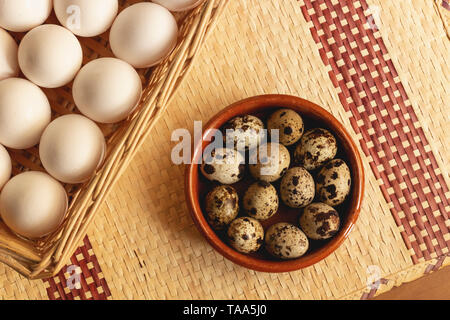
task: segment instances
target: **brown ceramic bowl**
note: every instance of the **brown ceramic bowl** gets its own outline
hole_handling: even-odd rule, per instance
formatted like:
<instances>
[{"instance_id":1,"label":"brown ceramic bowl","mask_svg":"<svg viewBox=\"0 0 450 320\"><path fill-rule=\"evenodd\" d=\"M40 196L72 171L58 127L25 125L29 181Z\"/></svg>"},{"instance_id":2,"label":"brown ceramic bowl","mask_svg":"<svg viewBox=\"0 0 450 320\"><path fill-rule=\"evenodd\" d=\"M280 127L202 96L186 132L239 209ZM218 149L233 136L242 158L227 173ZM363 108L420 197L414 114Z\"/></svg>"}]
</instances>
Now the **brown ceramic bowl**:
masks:
<instances>
[{"instance_id":1,"label":"brown ceramic bowl","mask_svg":"<svg viewBox=\"0 0 450 320\"><path fill-rule=\"evenodd\" d=\"M237 102L226 108L213 117L203 128L203 140L195 145L192 158L192 164L186 166L185 189L187 203L196 226L210 244L221 254L228 259L244 267L259 271L270 272L285 272L297 270L311 265L323 259L337 249L346 238L352 229L359 215L364 189L364 175L362 162L356 146L349 134L342 124L328 112L314 103L297 97L284 95L265 95L253 97ZM336 208L341 218L341 227L337 234L331 239L319 241L310 240L310 247L307 253L300 258L289 260L278 260L265 251L264 244L259 251L249 255L240 253L227 244L225 232L215 232L207 222L203 213L203 201L208 191L216 184L204 178L200 171L196 160L201 158L204 149L209 143L213 134L211 129L218 129L231 119L240 115L250 114L260 117L264 122L270 113L280 108L289 108L298 112L304 120L305 128L322 127L331 131L335 136L338 142L338 153L336 157L345 160L350 169L352 177L352 187L349 195L344 203ZM278 212L268 220L261 222L265 230L272 224L283 221L292 223L298 226L298 219L301 209L293 209L286 207L280 199L280 206ZM244 179L234 185L241 200L248 185L254 182L247 171ZM277 181L274 186L278 187ZM242 211L239 216L243 215Z\"/></svg>"}]
</instances>

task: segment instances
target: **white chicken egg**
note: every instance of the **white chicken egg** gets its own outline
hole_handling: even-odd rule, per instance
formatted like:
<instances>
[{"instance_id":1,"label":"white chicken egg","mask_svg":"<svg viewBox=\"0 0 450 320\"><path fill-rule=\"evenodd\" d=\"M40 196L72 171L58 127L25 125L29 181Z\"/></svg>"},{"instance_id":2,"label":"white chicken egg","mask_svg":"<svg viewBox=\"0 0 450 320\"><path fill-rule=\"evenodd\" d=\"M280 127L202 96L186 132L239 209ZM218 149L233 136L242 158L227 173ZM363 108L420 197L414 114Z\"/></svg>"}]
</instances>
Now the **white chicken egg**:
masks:
<instances>
[{"instance_id":1,"label":"white chicken egg","mask_svg":"<svg viewBox=\"0 0 450 320\"><path fill-rule=\"evenodd\" d=\"M174 48L177 42L178 30L177 22L171 13L165 8L157 4L148 2L142 2L133 5L127 8L120 13L111 27L110 36L110 45L115 56L127 62L137 68L145 68L153 66L157 64L167 56Z\"/></svg>"},{"instance_id":2,"label":"white chicken egg","mask_svg":"<svg viewBox=\"0 0 450 320\"><path fill-rule=\"evenodd\" d=\"M1 145L0 146L0 191L6 182L10 179L12 170L12 165L10 156L7 150Z\"/></svg>"},{"instance_id":3,"label":"white chicken egg","mask_svg":"<svg viewBox=\"0 0 450 320\"><path fill-rule=\"evenodd\" d=\"M27 149L37 144L43 131L51 119L51 110L49 102L45 94L39 87L27 80L18 78L11 78L0 81L0 143L7 147L15 149Z\"/></svg>"},{"instance_id":4,"label":"white chicken egg","mask_svg":"<svg viewBox=\"0 0 450 320\"><path fill-rule=\"evenodd\" d=\"M52 9L52 0L0 0L0 27L15 32L23 32L28 31L37 26L43 24L50 14Z\"/></svg>"},{"instance_id":5,"label":"white chicken egg","mask_svg":"<svg viewBox=\"0 0 450 320\"><path fill-rule=\"evenodd\" d=\"M165 7L171 11L177 12L189 10L194 8L201 4L204 0L152 0L152 2L159 4Z\"/></svg>"},{"instance_id":6,"label":"white chicken egg","mask_svg":"<svg viewBox=\"0 0 450 320\"><path fill-rule=\"evenodd\" d=\"M0 195L0 215L6 225L12 230L18 234L28 238L40 238L56 230L63 220L68 207L68 199L65 191L61 184L47 174L35 171L28 171L20 174L12 178L4 187Z\"/></svg>"},{"instance_id":7,"label":"white chicken egg","mask_svg":"<svg viewBox=\"0 0 450 320\"><path fill-rule=\"evenodd\" d=\"M81 45L76 37L70 31L63 27L56 25L49 24L37 27L27 33L19 45L18 54L19 65L23 73L29 80L42 87L49 88L55 88L63 86L72 81L81 66L83 57Z\"/></svg>"},{"instance_id":8,"label":"white chicken egg","mask_svg":"<svg viewBox=\"0 0 450 320\"><path fill-rule=\"evenodd\" d=\"M0 28L0 80L4 80L4 79L17 76L19 72L17 53L18 55L18 48L17 44L14 39L10 36L8 32Z\"/></svg>"},{"instance_id":9,"label":"white chicken egg","mask_svg":"<svg viewBox=\"0 0 450 320\"><path fill-rule=\"evenodd\" d=\"M80 71L76 77L73 86L73 95L76 106L84 115L95 121L102 123L114 123L125 119L135 108L139 103L142 92L142 84L139 75L133 67L124 61L114 58L102 58L92 61L85 65Z\"/></svg>"},{"instance_id":10,"label":"white chicken egg","mask_svg":"<svg viewBox=\"0 0 450 320\"><path fill-rule=\"evenodd\" d=\"M95 171L101 164L104 158L106 150L105 140L101 130L94 122L83 116L75 114L70 114L59 117L50 123L42 135L39 148L39 153L42 164L49 174L60 181L73 184L85 182Z\"/></svg>"},{"instance_id":11,"label":"white chicken egg","mask_svg":"<svg viewBox=\"0 0 450 320\"><path fill-rule=\"evenodd\" d=\"M93 37L103 33L109 29L118 13L118 0L54 0L54 10L59 21L63 26L67 28L75 34L84 37Z\"/></svg>"}]
</instances>

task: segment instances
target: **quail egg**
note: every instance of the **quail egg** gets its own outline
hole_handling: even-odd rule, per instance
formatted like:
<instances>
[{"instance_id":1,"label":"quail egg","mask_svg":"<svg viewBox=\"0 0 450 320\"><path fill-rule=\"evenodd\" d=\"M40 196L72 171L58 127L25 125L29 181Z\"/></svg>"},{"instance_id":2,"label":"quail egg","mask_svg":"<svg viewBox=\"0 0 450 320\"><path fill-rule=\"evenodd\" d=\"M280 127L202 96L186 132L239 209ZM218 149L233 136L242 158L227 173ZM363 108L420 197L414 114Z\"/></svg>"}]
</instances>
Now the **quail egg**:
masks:
<instances>
[{"instance_id":1,"label":"quail egg","mask_svg":"<svg viewBox=\"0 0 450 320\"><path fill-rule=\"evenodd\" d=\"M238 214L239 208L239 204L238 195L236 191L233 187L224 185L219 185L212 189L206 196L205 205L206 217L208 222L214 229L219 230L223 228L234 220Z\"/></svg>"},{"instance_id":2,"label":"quail egg","mask_svg":"<svg viewBox=\"0 0 450 320\"><path fill-rule=\"evenodd\" d=\"M264 125L262 121L258 118L254 116L250 115L245 115L243 116L239 116L234 118L225 124L222 128L224 135L224 139L228 147L232 146L237 147L238 150L246 150L254 148L258 146L262 139L264 135Z\"/></svg>"},{"instance_id":3,"label":"quail egg","mask_svg":"<svg viewBox=\"0 0 450 320\"><path fill-rule=\"evenodd\" d=\"M327 162L335 157L337 150L337 145L335 137L327 130L320 128L313 128L315 129L308 130L302 137L294 152L294 158L297 163L309 170L313 170L317 169Z\"/></svg>"},{"instance_id":4,"label":"quail egg","mask_svg":"<svg viewBox=\"0 0 450 320\"><path fill-rule=\"evenodd\" d=\"M279 129L279 142L284 145L287 146L291 145L295 143L302 137L304 130L304 125L303 121L301 117L298 113L293 110L289 109L281 109L276 111L271 115L267 121L267 130Z\"/></svg>"},{"instance_id":5,"label":"quail egg","mask_svg":"<svg viewBox=\"0 0 450 320\"><path fill-rule=\"evenodd\" d=\"M245 160L242 154L233 149L227 148L218 148L211 151L204 161L201 166L201 171L206 178L212 181L216 181L223 184L232 184L241 180L244 174L245 166L244 164Z\"/></svg>"},{"instance_id":6,"label":"quail egg","mask_svg":"<svg viewBox=\"0 0 450 320\"><path fill-rule=\"evenodd\" d=\"M311 239L316 240L324 240L330 238L336 234L339 229L340 223L340 219L338 214L336 210L330 206L323 203L318 202L316 203L312 203L305 208L299 220L299 224L304 233Z\"/></svg>"},{"instance_id":7,"label":"quail egg","mask_svg":"<svg viewBox=\"0 0 450 320\"><path fill-rule=\"evenodd\" d=\"M262 226L258 220L248 217L241 217L234 220L230 225L227 232L230 245L238 251L244 253L249 253L257 251L260 247L264 241L264 230Z\"/></svg>"},{"instance_id":8,"label":"quail egg","mask_svg":"<svg viewBox=\"0 0 450 320\"><path fill-rule=\"evenodd\" d=\"M274 256L283 259L291 259L300 257L306 253L309 247L309 242L307 237L299 228L289 223L282 222L273 225L266 231L265 242L267 251Z\"/></svg>"},{"instance_id":9,"label":"quail egg","mask_svg":"<svg viewBox=\"0 0 450 320\"><path fill-rule=\"evenodd\" d=\"M290 163L290 154L286 147L281 144L273 143L267 143L259 147L257 153L255 149L250 155L250 160L249 169L252 176L256 179L268 182L273 182L281 178L289 167Z\"/></svg>"},{"instance_id":10,"label":"quail egg","mask_svg":"<svg viewBox=\"0 0 450 320\"><path fill-rule=\"evenodd\" d=\"M261 220L265 220L271 217L277 212L279 203L277 192L274 186L269 183L265 181L259 181L254 183L249 187L245 193L243 200L243 206L248 215L256 219Z\"/></svg>"},{"instance_id":11,"label":"quail egg","mask_svg":"<svg viewBox=\"0 0 450 320\"><path fill-rule=\"evenodd\" d=\"M305 207L313 201L315 194L314 182L313 178L309 172L302 167L293 167L287 171L281 181L280 188L280 194L282 199L284 203L290 207L294 208L298 208Z\"/></svg>"},{"instance_id":12,"label":"quail egg","mask_svg":"<svg viewBox=\"0 0 450 320\"><path fill-rule=\"evenodd\" d=\"M350 192L351 180L351 176L349 168L343 160L339 159L334 159L327 163L319 172L316 179L316 192L320 201L332 206L338 205L342 203Z\"/></svg>"}]
</instances>

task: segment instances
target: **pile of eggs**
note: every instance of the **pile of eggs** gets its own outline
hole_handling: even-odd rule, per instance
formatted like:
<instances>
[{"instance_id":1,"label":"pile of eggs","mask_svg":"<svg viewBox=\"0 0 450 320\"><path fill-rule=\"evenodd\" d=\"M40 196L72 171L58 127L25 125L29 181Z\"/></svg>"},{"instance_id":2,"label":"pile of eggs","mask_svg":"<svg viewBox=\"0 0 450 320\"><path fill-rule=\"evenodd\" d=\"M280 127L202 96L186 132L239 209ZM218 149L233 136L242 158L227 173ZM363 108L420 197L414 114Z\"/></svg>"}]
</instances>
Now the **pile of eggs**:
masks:
<instances>
[{"instance_id":1,"label":"pile of eggs","mask_svg":"<svg viewBox=\"0 0 450 320\"><path fill-rule=\"evenodd\" d=\"M339 230L341 222L341 209L351 190L351 173L345 161L336 157L338 153L338 143L334 135L326 129L318 127L308 127L307 131L302 116L292 109L282 108L271 112L265 122L255 115L237 116L226 123L220 130L226 147L219 147L211 144L204 152L204 158L200 168L202 174L208 181L203 205L205 217L211 227L237 251L247 254L258 252L263 253L262 248L272 256L278 259L292 259L301 257L310 249L312 241L319 245L325 240L331 239Z\"/></svg>"},{"instance_id":2,"label":"pile of eggs","mask_svg":"<svg viewBox=\"0 0 450 320\"><path fill-rule=\"evenodd\" d=\"M97 123L112 124L128 118L138 105L142 94L142 81L136 69L155 66L171 53L176 45L178 37L178 25L171 11L185 11L198 5L204 0L165 0L143 1L129 6L120 12L118 0L0 0L0 217L10 229L21 236L33 239L40 238L56 230L63 220L68 207L68 197L61 183L79 184L88 180L102 164L106 153L105 138ZM39 145L40 160L47 173L31 171L18 174L11 179L12 163L7 149L27 149ZM52 89L67 85L73 81L72 95L79 114L64 115L52 120L51 104L42 88ZM109 42L114 57L100 58L83 65L83 49L77 37L96 37L109 30ZM44 24L53 9L60 24ZM27 32L18 45L9 32Z\"/></svg>"}]
</instances>

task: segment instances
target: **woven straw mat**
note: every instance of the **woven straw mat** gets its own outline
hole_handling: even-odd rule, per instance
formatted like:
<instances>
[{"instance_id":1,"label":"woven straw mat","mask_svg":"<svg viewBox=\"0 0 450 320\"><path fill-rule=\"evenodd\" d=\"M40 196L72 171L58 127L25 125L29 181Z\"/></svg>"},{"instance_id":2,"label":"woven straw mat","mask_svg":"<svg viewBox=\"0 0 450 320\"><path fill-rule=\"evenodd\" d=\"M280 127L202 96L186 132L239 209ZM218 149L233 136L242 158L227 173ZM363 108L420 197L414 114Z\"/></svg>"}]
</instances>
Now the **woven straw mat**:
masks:
<instances>
[{"instance_id":1,"label":"woven straw mat","mask_svg":"<svg viewBox=\"0 0 450 320\"><path fill-rule=\"evenodd\" d=\"M340 298L365 299L450 264L449 175L449 74L448 1L380 0L282 0L232 0L167 111L112 192L71 260L56 278L29 282L7 267L0 265L0 297L4 299L22 298L45 299L312 299ZM194 120L206 121L218 111L237 100L263 93L283 93L297 95L322 105L347 126L360 149L366 169L366 195L360 217L349 237L337 251L319 263L299 271L281 274L258 273L233 264L214 251L196 229L187 210L183 191L184 167L171 163L171 132L178 128L193 129Z\"/></svg>"}]
</instances>

